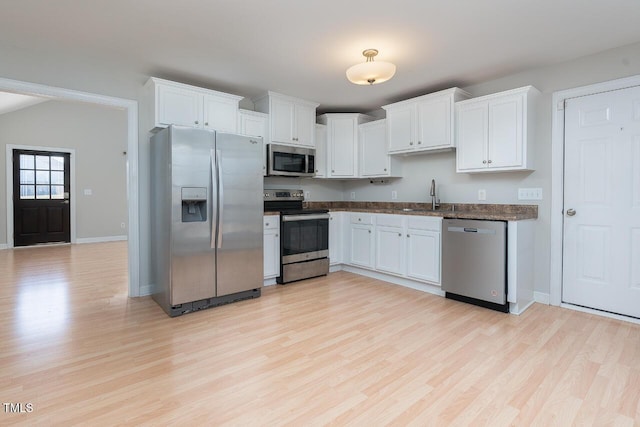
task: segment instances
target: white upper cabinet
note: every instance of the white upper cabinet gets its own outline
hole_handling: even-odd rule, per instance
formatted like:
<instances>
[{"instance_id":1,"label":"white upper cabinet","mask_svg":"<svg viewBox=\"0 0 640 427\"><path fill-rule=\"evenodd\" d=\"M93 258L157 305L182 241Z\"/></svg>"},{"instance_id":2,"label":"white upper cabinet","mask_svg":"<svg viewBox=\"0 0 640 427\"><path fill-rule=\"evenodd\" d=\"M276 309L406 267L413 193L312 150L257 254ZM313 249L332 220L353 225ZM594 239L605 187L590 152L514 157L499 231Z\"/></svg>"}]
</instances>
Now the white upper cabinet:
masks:
<instances>
[{"instance_id":1,"label":"white upper cabinet","mask_svg":"<svg viewBox=\"0 0 640 427\"><path fill-rule=\"evenodd\" d=\"M361 124L358 129L359 137L359 176L364 177L382 177L397 176L400 170L400 165L397 159L388 155L388 148L386 128L386 120L378 120L372 122Z\"/></svg>"},{"instance_id":2,"label":"white upper cabinet","mask_svg":"<svg viewBox=\"0 0 640 427\"><path fill-rule=\"evenodd\" d=\"M266 158L267 160L266 148L269 141L269 117L267 114L241 109L238 112L238 133L245 135L259 137L263 139L263 174L265 177L267 173L266 166Z\"/></svg>"},{"instance_id":3,"label":"white upper cabinet","mask_svg":"<svg viewBox=\"0 0 640 427\"><path fill-rule=\"evenodd\" d=\"M270 142L298 146L315 147L315 117L316 109L319 104L283 95L271 91L259 98L254 99L254 103L256 110L264 113L268 113L270 118Z\"/></svg>"},{"instance_id":4,"label":"white upper cabinet","mask_svg":"<svg viewBox=\"0 0 640 427\"><path fill-rule=\"evenodd\" d=\"M327 171L327 126L323 124L315 124L315 131L316 132L315 139L316 144L315 167L315 178L325 178Z\"/></svg>"},{"instance_id":5,"label":"white upper cabinet","mask_svg":"<svg viewBox=\"0 0 640 427\"><path fill-rule=\"evenodd\" d=\"M153 129L166 127L172 124L201 128L211 129L226 132L237 132L238 112L238 103L243 97L196 87L151 77L144 86L144 97L148 106L148 113L150 130Z\"/></svg>"},{"instance_id":6,"label":"white upper cabinet","mask_svg":"<svg viewBox=\"0 0 640 427\"><path fill-rule=\"evenodd\" d=\"M338 114L325 114L318 117L318 121L327 126L327 177L332 178L353 178L358 177L358 125L371 120L371 117L356 113L340 113Z\"/></svg>"},{"instance_id":7,"label":"white upper cabinet","mask_svg":"<svg viewBox=\"0 0 640 427\"><path fill-rule=\"evenodd\" d=\"M532 155L535 102L540 92L532 86L517 89L463 101L456 104L457 142L457 172L490 172L524 170L533 170Z\"/></svg>"},{"instance_id":8,"label":"white upper cabinet","mask_svg":"<svg viewBox=\"0 0 640 427\"><path fill-rule=\"evenodd\" d=\"M446 90L410 99L384 106L387 116L387 135L390 154L406 154L448 150L455 147L454 129L454 108L455 102L469 98L471 95L457 87Z\"/></svg>"}]
</instances>

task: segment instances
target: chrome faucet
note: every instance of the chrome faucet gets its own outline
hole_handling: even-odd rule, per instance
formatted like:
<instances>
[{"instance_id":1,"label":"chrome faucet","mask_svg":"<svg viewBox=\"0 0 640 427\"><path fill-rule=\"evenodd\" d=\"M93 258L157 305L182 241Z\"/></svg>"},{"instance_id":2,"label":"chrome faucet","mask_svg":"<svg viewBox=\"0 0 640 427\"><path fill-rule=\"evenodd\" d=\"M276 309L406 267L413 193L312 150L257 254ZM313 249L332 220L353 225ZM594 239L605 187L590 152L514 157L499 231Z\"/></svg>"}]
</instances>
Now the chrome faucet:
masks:
<instances>
[{"instance_id":1,"label":"chrome faucet","mask_svg":"<svg viewBox=\"0 0 640 427\"><path fill-rule=\"evenodd\" d=\"M439 205L439 204L436 198L436 186L435 179L432 179L431 184L430 191L430 195L432 199L432 210L436 210Z\"/></svg>"}]
</instances>

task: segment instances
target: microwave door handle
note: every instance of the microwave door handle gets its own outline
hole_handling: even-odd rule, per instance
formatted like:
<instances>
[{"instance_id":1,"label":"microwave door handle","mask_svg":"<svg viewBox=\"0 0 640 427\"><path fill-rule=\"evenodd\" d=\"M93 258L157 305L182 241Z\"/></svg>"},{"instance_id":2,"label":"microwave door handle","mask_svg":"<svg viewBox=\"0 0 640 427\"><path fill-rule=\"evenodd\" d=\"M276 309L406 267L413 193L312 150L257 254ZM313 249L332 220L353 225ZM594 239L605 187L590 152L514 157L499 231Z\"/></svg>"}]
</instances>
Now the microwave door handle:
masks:
<instances>
[{"instance_id":1,"label":"microwave door handle","mask_svg":"<svg viewBox=\"0 0 640 427\"><path fill-rule=\"evenodd\" d=\"M223 239L223 225L224 203L224 188L222 168L221 159L221 154L220 150L216 150L217 179L218 183L218 198L219 202L218 207L218 213L217 236L217 248L221 248Z\"/></svg>"},{"instance_id":2,"label":"microwave door handle","mask_svg":"<svg viewBox=\"0 0 640 427\"><path fill-rule=\"evenodd\" d=\"M305 158L305 166L304 173L308 173L309 171L309 156L308 154L304 156Z\"/></svg>"}]
</instances>

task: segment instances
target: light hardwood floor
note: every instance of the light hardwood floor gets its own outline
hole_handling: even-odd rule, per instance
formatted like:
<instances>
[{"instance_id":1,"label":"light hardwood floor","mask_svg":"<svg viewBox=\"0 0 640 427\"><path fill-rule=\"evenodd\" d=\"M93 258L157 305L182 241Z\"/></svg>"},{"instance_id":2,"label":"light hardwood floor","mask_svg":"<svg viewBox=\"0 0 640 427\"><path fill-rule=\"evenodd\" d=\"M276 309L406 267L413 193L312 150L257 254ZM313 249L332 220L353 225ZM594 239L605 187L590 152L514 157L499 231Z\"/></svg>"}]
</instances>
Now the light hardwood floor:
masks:
<instances>
[{"instance_id":1,"label":"light hardwood floor","mask_svg":"<svg viewBox=\"0 0 640 427\"><path fill-rule=\"evenodd\" d=\"M171 319L149 298L127 299L126 242L0 251L0 394L3 403L32 403L33 413L9 414L0 406L0 424L49 425L326 425L465 425L580 425L640 425L640 326L570 310L536 304L520 317L499 313L344 272L289 285L266 287L261 298L198 312Z\"/></svg>"}]
</instances>

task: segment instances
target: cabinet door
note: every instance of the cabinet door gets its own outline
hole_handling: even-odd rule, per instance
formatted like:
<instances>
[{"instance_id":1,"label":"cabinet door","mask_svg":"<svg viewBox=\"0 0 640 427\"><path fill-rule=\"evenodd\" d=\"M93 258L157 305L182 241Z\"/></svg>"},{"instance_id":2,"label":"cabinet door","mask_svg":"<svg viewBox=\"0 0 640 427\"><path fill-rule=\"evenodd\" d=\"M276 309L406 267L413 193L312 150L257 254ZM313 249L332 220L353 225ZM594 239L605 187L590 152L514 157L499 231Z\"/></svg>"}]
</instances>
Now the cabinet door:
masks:
<instances>
[{"instance_id":1,"label":"cabinet door","mask_svg":"<svg viewBox=\"0 0 640 427\"><path fill-rule=\"evenodd\" d=\"M516 96L505 97L491 101L488 105L488 142L487 163L488 167L493 168L515 167L522 166L523 162L523 95L514 95Z\"/></svg>"},{"instance_id":2,"label":"cabinet door","mask_svg":"<svg viewBox=\"0 0 640 427\"><path fill-rule=\"evenodd\" d=\"M333 118L329 121L327 138L328 142L329 166L329 177L355 177L357 170L356 158L357 154L357 124L355 119L351 118Z\"/></svg>"},{"instance_id":3,"label":"cabinet door","mask_svg":"<svg viewBox=\"0 0 640 427\"><path fill-rule=\"evenodd\" d=\"M407 233L407 276L419 280L439 284L440 282L440 251L441 253L440 237L441 233L432 231L409 229Z\"/></svg>"},{"instance_id":4,"label":"cabinet door","mask_svg":"<svg viewBox=\"0 0 640 427\"><path fill-rule=\"evenodd\" d=\"M276 277L279 275L280 265L280 246L279 229L268 229L264 231L264 279Z\"/></svg>"},{"instance_id":5,"label":"cabinet door","mask_svg":"<svg viewBox=\"0 0 640 427\"><path fill-rule=\"evenodd\" d=\"M389 146L389 152L404 151L409 150L414 148L414 125L415 105L408 105L387 110L387 134Z\"/></svg>"},{"instance_id":6,"label":"cabinet door","mask_svg":"<svg viewBox=\"0 0 640 427\"><path fill-rule=\"evenodd\" d=\"M351 242L350 253L350 263L357 266L369 268L373 268L373 241L372 226L366 225L350 224L350 238Z\"/></svg>"},{"instance_id":7,"label":"cabinet door","mask_svg":"<svg viewBox=\"0 0 640 427\"><path fill-rule=\"evenodd\" d=\"M376 259L375 269L381 271L401 275L404 271L404 241L402 228L376 226L376 239L375 244Z\"/></svg>"},{"instance_id":8,"label":"cabinet door","mask_svg":"<svg viewBox=\"0 0 640 427\"><path fill-rule=\"evenodd\" d=\"M329 228L329 254L330 264L333 265L342 263L342 214L335 212L330 213Z\"/></svg>"},{"instance_id":9,"label":"cabinet door","mask_svg":"<svg viewBox=\"0 0 640 427\"><path fill-rule=\"evenodd\" d=\"M366 177L369 176L390 176L390 161L388 151L385 121L381 119L380 123L375 123L360 125L358 130L359 138L359 150L360 160L359 164L360 176Z\"/></svg>"},{"instance_id":10,"label":"cabinet door","mask_svg":"<svg viewBox=\"0 0 640 427\"><path fill-rule=\"evenodd\" d=\"M315 127L316 136L315 137L316 146L315 147L316 151L315 162L315 177L327 177L327 132L326 125L320 124L316 124Z\"/></svg>"},{"instance_id":11,"label":"cabinet door","mask_svg":"<svg viewBox=\"0 0 640 427\"><path fill-rule=\"evenodd\" d=\"M266 149L268 142L268 116L264 115L246 114L242 112L239 112L239 133L251 136L262 137L263 141L263 155L262 159L263 167L263 175L266 175Z\"/></svg>"},{"instance_id":12,"label":"cabinet door","mask_svg":"<svg viewBox=\"0 0 640 427\"><path fill-rule=\"evenodd\" d=\"M204 120L204 127L222 132L237 133L238 109L238 101L217 96L209 95L204 95L204 102L203 104L204 112L203 116Z\"/></svg>"},{"instance_id":13,"label":"cabinet door","mask_svg":"<svg viewBox=\"0 0 640 427\"><path fill-rule=\"evenodd\" d=\"M272 98L271 101L270 115L271 127L271 138L272 142L284 143L288 144L295 143L293 138L294 105L292 102L276 98Z\"/></svg>"},{"instance_id":14,"label":"cabinet door","mask_svg":"<svg viewBox=\"0 0 640 427\"><path fill-rule=\"evenodd\" d=\"M171 124L194 127L201 127L202 103L202 94L192 91L167 85L158 85L157 90L157 103L156 108L158 125L162 125L167 126Z\"/></svg>"},{"instance_id":15,"label":"cabinet door","mask_svg":"<svg viewBox=\"0 0 640 427\"><path fill-rule=\"evenodd\" d=\"M434 149L445 148L454 146L451 127L452 125L452 98L448 96L441 98L437 98L420 102L417 106L417 130L418 128L417 145L417 149Z\"/></svg>"},{"instance_id":16,"label":"cabinet door","mask_svg":"<svg viewBox=\"0 0 640 427\"><path fill-rule=\"evenodd\" d=\"M457 117L457 171L464 171L478 169L486 169L487 165L486 149L488 141L488 102L472 103L459 106Z\"/></svg>"},{"instance_id":17,"label":"cabinet door","mask_svg":"<svg viewBox=\"0 0 640 427\"><path fill-rule=\"evenodd\" d=\"M294 106L295 112L294 116L295 118L294 135L295 141L292 141L296 144L312 147L316 146L315 145L315 109L306 105L297 104Z\"/></svg>"}]
</instances>

